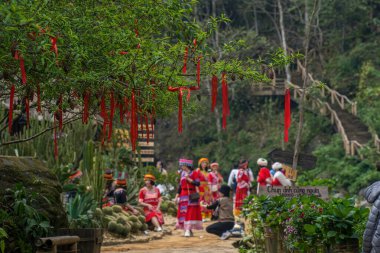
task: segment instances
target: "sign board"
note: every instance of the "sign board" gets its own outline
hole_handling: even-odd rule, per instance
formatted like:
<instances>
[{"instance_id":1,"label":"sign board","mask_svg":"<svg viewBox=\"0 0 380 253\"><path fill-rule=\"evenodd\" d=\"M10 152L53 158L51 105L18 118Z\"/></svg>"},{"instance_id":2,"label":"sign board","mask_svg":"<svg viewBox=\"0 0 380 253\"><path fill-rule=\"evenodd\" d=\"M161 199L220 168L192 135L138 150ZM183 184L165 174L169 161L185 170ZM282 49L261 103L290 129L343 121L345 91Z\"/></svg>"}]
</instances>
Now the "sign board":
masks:
<instances>
[{"instance_id":1,"label":"sign board","mask_svg":"<svg viewBox=\"0 0 380 253\"><path fill-rule=\"evenodd\" d=\"M258 189L258 195L261 196L263 195L268 196L282 196L291 198L294 197L298 197L306 195L309 196L315 196L324 199L328 199L328 187L326 186L306 186L302 187L294 186L286 186L288 187L280 186L260 186Z\"/></svg>"},{"instance_id":2,"label":"sign board","mask_svg":"<svg viewBox=\"0 0 380 253\"><path fill-rule=\"evenodd\" d=\"M282 163L282 168L283 168L285 172L285 176L292 181L296 181L297 177L297 173L298 173L296 169L294 169L287 165L283 164Z\"/></svg>"}]
</instances>

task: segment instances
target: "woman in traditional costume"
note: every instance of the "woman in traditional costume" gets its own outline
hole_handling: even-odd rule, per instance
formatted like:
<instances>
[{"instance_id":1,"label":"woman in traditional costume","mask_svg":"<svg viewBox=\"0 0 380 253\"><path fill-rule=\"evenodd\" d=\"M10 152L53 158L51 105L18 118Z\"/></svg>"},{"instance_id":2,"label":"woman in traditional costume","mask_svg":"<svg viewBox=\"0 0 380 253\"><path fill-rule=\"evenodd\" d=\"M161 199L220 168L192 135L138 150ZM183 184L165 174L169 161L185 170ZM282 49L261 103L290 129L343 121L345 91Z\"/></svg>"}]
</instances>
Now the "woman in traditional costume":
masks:
<instances>
[{"instance_id":1,"label":"woman in traditional costume","mask_svg":"<svg viewBox=\"0 0 380 253\"><path fill-rule=\"evenodd\" d=\"M209 171L208 173L209 167L209 160L206 158L200 158L198 162L198 168L193 172L195 176L199 178L200 182L199 191L200 199L200 203L202 203L201 212L203 221L210 221L212 216L212 211L206 208L205 206L210 205L212 202L212 197L211 192L209 186L208 179Z\"/></svg>"},{"instance_id":2,"label":"woman in traditional costume","mask_svg":"<svg viewBox=\"0 0 380 253\"><path fill-rule=\"evenodd\" d=\"M219 172L219 164L215 162L210 164L211 169L212 169L208 176L208 180L209 186L212 196L212 200L213 202L217 200L219 197L219 190L223 182L223 178L221 174Z\"/></svg>"},{"instance_id":3,"label":"woman in traditional costume","mask_svg":"<svg viewBox=\"0 0 380 253\"><path fill-rule=\"evenodd\" d=\"M235 202L234 209L234 214L235 216L239 216L241 212L243 204L244 204L244 199L248 196L251 185L252 179L250 174L248 170L248 161L244 160L241 160L239 164L239 168L236 179L237 183Z\"/></svg>"},{"instance_id":4,"label":"woman in traditional costume","mask_svg":"<svg viewBox=\"0 0 380 253\"><path fill-rule=\"evenodd\" d=\"M196 229L199 230L203 229L202 224L201 208L200 206L199 199L198 186L200 185L200 181L197 173L194 173L193 168L193 161L186 159L180 159L179 164L182 170L178 193L176 196L176 200L179 206L178 205L177 221L176 228L185 230L184 236L187 237L193 236L192 230Z\"/></svg>"},{"instance_id":5,"label":"woman in traditional costume","mask_svg":"<svg viewBox=\"0 0 380 253\"><path fill-rule=\"evenodd\" d=\"M123 209L123 210L127 212L131 212L136 215L140 214L139 213L138 211L129 204L127 202L126 182L126 179L122 178L118 178L116 181L116 186L114 192L115 204L120 205Z\"/></svg>"},{"instance_id":6,"label":"woman in traditional costume","mask_svg":"<svg viewBox=\"0 0 380 253\"><path fill-rule=\"evenodd\" d=\"M102 201L102 205L103 209L105 207L114 205L115 202L113 194L115 189L115 181L113 177L113 173L112 170L109 169L108 168L103 176L103 177L106 181L106 183L103 195Z\"/></svg>"},{"instance_id":7,"label":"woman in traditional costume","mask_svg":"<svg viewBox=\"0 0 380 253\"><path fill-rule=\"evenodd\" d=\"M272 185L275 186L292 186L292 185L291 181L287 178L286 177L282 171L282 164L278 162L277 162L273 164L272 167L275 171L275 173L273 177Z\"/></svg>"},{"instance_id":8,"label":"woman in traditional costume","mask_svg":"<svg viewBox=\"0 0 380 253\"><path fill-rule=\"evenodd\" d=\"M139 197L139 204L144 207L145 221L149 224L154 225L154 229L157 233L162 231L162 227L161 227L164 223L162 212L160 210L161 203L162 201L161 197L160 192L156 186L155 188L155 180L156 180L155 176L147 173L144 177L145 185L141 190L140 188Z\"/></svg>"},{"instance_id":9,"label":"woman in traditional costume","mask_svg":"<svg viewBox=\"0 0 380 253\"><path fill-rule=\"evenodd\" d=\"M257 161L257 165L258 165L260 169L259 168L258 178L257 180L260 186L264 186L271 185L272 179L272 177L269 169L267 168L268 164L267 160L263 158L259 158Z\"/></svg>"}]
</instances>

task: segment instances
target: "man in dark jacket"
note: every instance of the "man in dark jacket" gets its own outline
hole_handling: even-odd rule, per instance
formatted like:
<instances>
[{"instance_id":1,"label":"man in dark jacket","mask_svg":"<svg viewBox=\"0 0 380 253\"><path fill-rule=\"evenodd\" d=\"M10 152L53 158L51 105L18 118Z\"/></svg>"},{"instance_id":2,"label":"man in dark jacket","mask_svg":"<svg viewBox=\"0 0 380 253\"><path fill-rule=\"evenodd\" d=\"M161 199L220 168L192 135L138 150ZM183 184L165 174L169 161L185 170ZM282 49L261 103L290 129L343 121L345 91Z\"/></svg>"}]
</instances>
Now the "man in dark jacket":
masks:
<instances>
[{"instance_id":1,"label":"man in dark jacket","mask_svg":"<svg viewBox=\"0 0 380 253\"><path fill-rule=\"evenodd\" d=\"M363 238L363 253L380 253L380 181L373 184L366 189L364 194L367 201L371 204L373 204L366 227Z\"/></svg>"}]
</instances>

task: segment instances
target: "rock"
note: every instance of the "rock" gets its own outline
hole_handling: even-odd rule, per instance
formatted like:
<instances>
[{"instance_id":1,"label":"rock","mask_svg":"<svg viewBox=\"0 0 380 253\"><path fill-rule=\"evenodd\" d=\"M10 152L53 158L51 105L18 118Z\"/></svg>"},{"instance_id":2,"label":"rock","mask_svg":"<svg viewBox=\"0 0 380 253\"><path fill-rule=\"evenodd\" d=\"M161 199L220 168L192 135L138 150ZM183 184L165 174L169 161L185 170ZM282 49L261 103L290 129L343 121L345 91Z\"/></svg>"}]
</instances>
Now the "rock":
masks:
<instances>
[{"instance_id":1,"label":"rock","mask_svg":"<svg viewBox=\"0 0 380 253\"><path fill-rule=\"evenodd\" d=\"M23 184L28 192L34 192L39 194L41 200L35 208L44 215L46 215L50 221L50 223L55 229L68 227L68 223L66 213L62 204L61 199L62 188L56 176L39 160L31 157L22 157L0 156L0 198L4 197L5 190L8 188L13 189L17 183ZM50 203L46 202L43 197L47 198Z\"/></svg>"}]
</instances>

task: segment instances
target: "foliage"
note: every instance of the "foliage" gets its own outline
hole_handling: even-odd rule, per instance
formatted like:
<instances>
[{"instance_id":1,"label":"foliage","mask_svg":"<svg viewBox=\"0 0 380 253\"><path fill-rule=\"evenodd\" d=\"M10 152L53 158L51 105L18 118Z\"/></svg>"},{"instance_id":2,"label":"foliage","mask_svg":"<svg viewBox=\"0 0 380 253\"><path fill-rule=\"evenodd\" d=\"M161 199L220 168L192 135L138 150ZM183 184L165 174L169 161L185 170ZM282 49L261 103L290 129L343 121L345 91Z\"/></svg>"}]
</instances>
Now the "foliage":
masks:
<instances>
[{"instance_id":1,"label":"foliage","mask_svg":"<svg viewBox=\"0 0 380 253\"><path fill-rule=\"evenodd\" d=\"M8 236L6 232L3 228L0 228L0 249L1 253L4 253L5 251L5 240Z\"/></svg>"},{"instance_id":2,"label":"foliage","mask_svg":"<svg viewBox=\"0 0 380 253\"><path fill-rule=\"evenodd\" d=\"M282 234L284 243L289 250L297 249L303 252L308 252L318 245L322 245L327 248L344 241L352 239L357 239L361 238L364 231L366 221L369 211L366 207L359 208L355 207L353 199L343 199L333 198L329 201L325 201L316 197L304 196L297 198L287 199L281 196L276 197L260 196L250 196L246 201L244 214L249 220L255 224L255 230L259 227L264 231L266 226L276 229Z\"/></svg>"},{"instance_id":3,"label":"foliage","mask_svg":"<svg viewBox=\"0 0 380 253\"><path fill-rule=\"evenodd\" d=\"M50 233L52 228L50 225L49 220L36 209L40 204L36 199L41 199L36 193L30 192L24 187L18 184L14 189L8 189L1 202L0 217L0 227L8 234L8 238L5 241L5 246L8 252L33 252L33 245L29 243L32 242L37 238L46 236ZM48 202L47 198L42 198L43 200Z\"/></svg>"},{"instance_id":4,"label":"foliage","mask_svg":"<svg viewBox=\"0 0 380 253\"><path fill-rule=\"evenodd\" d=\"M93 195L89 192L81 193L77 192L74 198L71 199L66 206L67 211L68 215L69 223L70 228L96 228L101 227L101 221L95 219L94 214L97 207L97 202L93 199Z\"/></svg>"}]
</instances>

